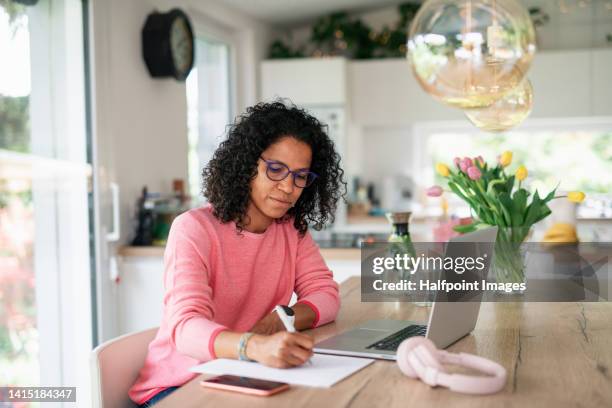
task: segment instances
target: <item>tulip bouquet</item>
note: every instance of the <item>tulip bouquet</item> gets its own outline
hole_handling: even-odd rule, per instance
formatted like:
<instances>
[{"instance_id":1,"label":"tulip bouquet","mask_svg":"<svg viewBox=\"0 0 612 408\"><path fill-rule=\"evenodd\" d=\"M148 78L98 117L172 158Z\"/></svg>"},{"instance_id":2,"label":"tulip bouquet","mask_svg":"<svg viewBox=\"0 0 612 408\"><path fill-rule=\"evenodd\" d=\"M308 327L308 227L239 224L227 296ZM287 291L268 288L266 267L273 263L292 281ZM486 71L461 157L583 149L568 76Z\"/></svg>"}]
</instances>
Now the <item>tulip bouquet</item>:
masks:
<instances>
[{"instance_id":1,"label":"tulip bouquet","mask_svg":"<svg viewBox=\"0 0 612 408\"><path fill-rule=\"evenodd\" d=\"M581 202L585 197L584 193L576 191L563 195L556 196L556 188L542 198L537 191L532 193L522 186L528 175L528 170L522 165L512 174L508 174L506 170L512 161L512 152L507 151L498 157L497 163L490 165L480 156L473 158L455 158L453 168L441 163L436 164L436 171L447 180L448 188L470 206L475 219L472 224L456 226L455 231L466 233L487 226L499 226L494 264L499 282L521 282L525 280L523 260L520 250L520 245L528 236L533 225L552 213L547 203L554 199L566 198L574 202ZM439 186L432 186L427 191L428 196L440 196L444 190Z\"/></svg>"}]
</instances>

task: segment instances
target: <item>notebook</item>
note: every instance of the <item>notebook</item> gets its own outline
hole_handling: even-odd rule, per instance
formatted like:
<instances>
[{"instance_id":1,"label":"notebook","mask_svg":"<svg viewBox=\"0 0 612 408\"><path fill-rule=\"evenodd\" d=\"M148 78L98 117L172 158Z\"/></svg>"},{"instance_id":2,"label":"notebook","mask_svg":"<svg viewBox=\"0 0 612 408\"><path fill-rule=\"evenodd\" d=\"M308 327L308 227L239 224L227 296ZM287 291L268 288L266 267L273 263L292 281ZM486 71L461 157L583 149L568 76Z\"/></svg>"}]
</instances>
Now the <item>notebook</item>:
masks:
<instances>
[{"instance_id":1,"label":"notebook","mask_svg":"<svg viewBox=\"0 0 612 408\"><path fill-rule=\"evenodd\" d=\"M340 356L315 354L311 359L312 364L307 364L297 367L282 369L268 367L256 362L252 362L226 359L216 359L191 368L191 372L219 375L233 375L282 382L297 385L328 388L372 363L374 359L370 359Z\"/></svg>"}]
</instances>

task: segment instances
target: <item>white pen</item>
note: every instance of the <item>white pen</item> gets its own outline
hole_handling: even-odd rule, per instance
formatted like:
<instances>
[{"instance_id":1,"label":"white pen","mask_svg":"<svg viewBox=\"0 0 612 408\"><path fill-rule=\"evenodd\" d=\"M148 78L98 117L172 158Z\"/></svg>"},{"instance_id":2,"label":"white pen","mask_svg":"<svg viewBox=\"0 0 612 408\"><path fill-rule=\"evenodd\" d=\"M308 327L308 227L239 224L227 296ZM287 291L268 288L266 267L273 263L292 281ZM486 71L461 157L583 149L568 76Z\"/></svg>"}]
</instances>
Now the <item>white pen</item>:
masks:
<instances>
[{"instance_id":1,"label":"white pen","mask_svg":"<svg viewBox=\"0 0 612 408\"><path fill-rule=\"evenodd\" d=\"M296 331L294 324L295 317L294 312L290 307L280 305L275 306L275 310L284 326L287 331L291 333L295 333ZM311 360L306 361L310 364L312 364Z\"/></svg>"}]
</instances>

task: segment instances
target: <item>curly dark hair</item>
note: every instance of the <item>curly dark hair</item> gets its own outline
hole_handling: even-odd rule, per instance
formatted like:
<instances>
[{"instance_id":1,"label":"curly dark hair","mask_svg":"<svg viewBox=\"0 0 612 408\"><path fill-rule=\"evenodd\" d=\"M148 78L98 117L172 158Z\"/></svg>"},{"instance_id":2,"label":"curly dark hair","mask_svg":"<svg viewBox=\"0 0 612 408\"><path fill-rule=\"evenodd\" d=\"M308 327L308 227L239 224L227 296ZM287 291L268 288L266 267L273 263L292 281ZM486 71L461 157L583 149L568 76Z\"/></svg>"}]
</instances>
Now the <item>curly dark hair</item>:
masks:
<instances>
[{"instance_id":1,"label":"curly dark hair","mask_svg":"<svg viewBox=\"0 0 612 408\"><path fill-rule=\"evenodd\" d=\"M240 116L229 126L227 139L222 142L202 172L203 181L202 192L213 207L213 214L223 223L235 221L240 233L244 229L250 194L250 181L257 176L257 163L263 151L283 137L290 136L310 146L312 153L311 171L315 172L318 176L314 183L303 191L298 201L284 216L275 221L281 223L293 218L293 224L301 236L305 234L310 224L315 230L320 230L328 222L334 222L337 203L340 198L345 198L347 183L343 180L344 172L340 166L340 157L326 131L328 127L314 117L291 103L283 100L278 100L271 103L260 103L247 109L246 113Z\"/></svg>"}]
</instances>

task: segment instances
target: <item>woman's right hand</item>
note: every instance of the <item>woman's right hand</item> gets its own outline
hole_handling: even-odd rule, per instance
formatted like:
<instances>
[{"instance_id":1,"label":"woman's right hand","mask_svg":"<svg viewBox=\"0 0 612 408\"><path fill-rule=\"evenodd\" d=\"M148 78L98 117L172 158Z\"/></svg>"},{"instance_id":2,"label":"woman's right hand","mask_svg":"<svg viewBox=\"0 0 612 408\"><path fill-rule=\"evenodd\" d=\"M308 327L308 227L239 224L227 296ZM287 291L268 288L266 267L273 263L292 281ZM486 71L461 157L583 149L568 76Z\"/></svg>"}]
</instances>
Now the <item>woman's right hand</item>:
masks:
<instances>
[{"instance_id":1,"label":"woman's right hand","mask_svg":"<svg viewBox=\"0 0 612 408\"><path fill-rule=\"evenodd\" d=\"M247 357L268 366L278 368L287 368L302 365L312 356L313 352L314 340L312 336L300 333L293 333L283 331L268 335L253 335L249 340L247 344L246 351Z\"/></svg>"}]
</instances>

